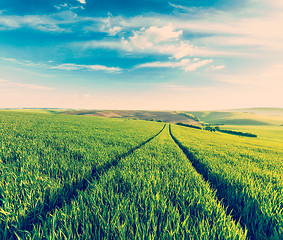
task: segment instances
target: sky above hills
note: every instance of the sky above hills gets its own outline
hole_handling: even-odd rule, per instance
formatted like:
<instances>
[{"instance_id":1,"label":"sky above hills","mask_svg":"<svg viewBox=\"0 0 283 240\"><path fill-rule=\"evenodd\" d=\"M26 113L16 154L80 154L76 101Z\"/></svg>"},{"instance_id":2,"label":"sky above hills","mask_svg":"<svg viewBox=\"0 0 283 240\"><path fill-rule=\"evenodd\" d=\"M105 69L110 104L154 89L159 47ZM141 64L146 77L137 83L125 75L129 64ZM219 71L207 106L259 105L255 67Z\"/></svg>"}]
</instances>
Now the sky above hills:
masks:
<instances>
[{"instance_id":1,"label":"sky above hills","mask_svg":"<svg viewBox=\"0 0 283 240\"><path fill-rule=\"evenodd\" d=\"M192 110L219 109L250 107L283 107L283 32L282 28L283 18L283 2L279 0L241 0L237 1L217 0L148 0L140 1L118 0L43 0L11 0L0 2L0 108L19 107L44 107L102 109Z\"/></svg>"}]
</instances>

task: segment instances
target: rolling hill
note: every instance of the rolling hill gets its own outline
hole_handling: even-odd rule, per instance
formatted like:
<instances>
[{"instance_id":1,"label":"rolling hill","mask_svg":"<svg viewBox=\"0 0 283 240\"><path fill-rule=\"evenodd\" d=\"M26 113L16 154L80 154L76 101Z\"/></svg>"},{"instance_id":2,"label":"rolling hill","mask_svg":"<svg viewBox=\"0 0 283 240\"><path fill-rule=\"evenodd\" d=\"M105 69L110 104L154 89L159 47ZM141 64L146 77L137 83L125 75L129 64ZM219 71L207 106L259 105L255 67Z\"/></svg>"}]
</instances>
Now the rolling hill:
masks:
<instances>
[{"instance_id":1,"label":"rolling hill","mask_svg":"<svg viewBox=\"0 0 283 240\"><path fill-rule=\"evenodd\" d=\"M150 120L160 121L168 123L175 123L180 122L193 124L197 124L198 123L188 117L178 112L172 111L149 111L129 110L74 110L70 111L63 111L59 114L74 115L95 116L103 117L116 118L122 118L135 119L151 121Z\"/></svg>"},{"instance_id":2,"label":"rolling hill","mask_svg":"<svg viewBox=\"0 0 283 240\"><path fill-rule=\"evenodd\" d=\"M283 115L279 115L281 114L279 110L277 111L277 115L273 115L275 111L269 111L265 109L266 110L258 111L262 114L252 112L247 112L246 110L248 109L243 109L240 111L242 112L234 110L236 111L231 110L227 111L203 111L187 112L197 117L202 121L215 124L234 125L243 125L258 126L260 125L265 126L270 125L275 126L279 126L283 124ZM282 112L283 114L283 109Z\"/></svg>"}]
</instances>

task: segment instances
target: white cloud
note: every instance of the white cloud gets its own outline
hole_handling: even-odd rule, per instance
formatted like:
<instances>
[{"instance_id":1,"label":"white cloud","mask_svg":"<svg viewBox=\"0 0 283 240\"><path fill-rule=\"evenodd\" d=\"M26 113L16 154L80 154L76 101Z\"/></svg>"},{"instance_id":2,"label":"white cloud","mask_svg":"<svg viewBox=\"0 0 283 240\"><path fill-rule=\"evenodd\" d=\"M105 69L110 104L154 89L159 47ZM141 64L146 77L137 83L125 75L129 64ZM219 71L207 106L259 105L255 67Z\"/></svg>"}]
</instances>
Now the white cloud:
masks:
<instances>
[{"instance_id":1,"label":"white cloud","mask_svg":"<svg viewBox=\"0 0 283 240\"><path fill-rule=\"evenodd\" d=\"M118 67L109 67L101 65L87 65L69 64L62 64L60 65L51 67L50 69L57 69L70 71L79 70L97 71L102 71L113 72L117 72L117 73L122 71L122 69Z\"/></svg>"},{"instance_id":2,"label":"white cloud","mask_svg":"<svg viewBox=\"0 0 283 240\"><path fill-rule=\"evenodd\" d=\"M69 10L82 9L83 11L84 7L82 6L73 6L70 4L65 3L63 4L55 5L54 7L58 10L64 9L65 10Z\"/></svg>"},{"instance_id":3,"label":"white cloud","mask_svg":"<svg viewBox=\"0 0 283 240\"><path fill-rule=\"evenodd\" d=\"M221 70L225 68L227 66L223 65L219 65L217 66L211 66L206 69L206 71L212 71Z\"/></svg>"},{"instance_id":4,"label":"white cloud","mask_svg":"<svg viewBox=\"0 0 283 240\"><path fill-rule=\"evenodd\" d=\"M191 12L197 9L196 7L193 7L189 8L191 7L186 7L181 5L177 5L170 2L169 1L169 5L177 9L186 11Z\"/></svg>"},{"instance_id":5,"label":"white cloud","mask_svg":"<svg viewBox=\"0 0 283 240\"><path fill-rule=\"evenodd\" d=\"M170 2L169 1L169 5L175 8L182 9L182 10L186 10L188 8L181 5L177 5L173 4Z\"/></svg>"},{"instance_id":6,"label":"white cloud","mask_svg":"<svg viewBox=\"0 0 283 240\"><path fill-rule=\"evenodd\" d=\"M167 54L171 55L177 58L181 58L191 54L203 56L222 55L243 55L233 51L234 46L247 47L251 46L274 50L279 49L283 50L283 36L282 31L280 31L283 20L283 16L282 11L283 5L281 0L250 0L245 3L247 7L242 9L239 13L231 11L227 12L216 11L212 9L190 8L168 2L172 7L183 10L191 10L193 14L184 13L176 16L162 15L157 16L147 15L143 15L127 18L109 15L105 18L91 17L79 17L70 12L64 16L60 16L56 14L48 15L32 15L22 16L0 15L0 30L15 29L23 27L28 27L42 31L53 32L62 32L71 31L73 22L84 23L83 31L88 30L106 32L110 36L114 36L121 31L128 32L133 30L133 36L123 39L121 48L131 52L151 52ZM188 30L191 34L198 33L210 33L209 37L198 37L189 42L184 39L183 32ZM58 8L75 9L83 6L76 6L72 8L70 4L64 3L57 6ZM247 54L253 52L249 49L242 52ZM86 4L85 0L76 0L82 4ZM226 51L222 50L225 45Z\"/></svg>"},{"instance_id":7,"label":"white cloud","mask_svg":"<svg viewBox=\"0 0 283 240\"><path fill-rule=\"evenodd\" d=\"M39 66L46 67L46 64L42 63L35 63L29 60L21 60L10 58L0 57L1 60L12 63L28 66L41 67Z\"/></svg>"},{"instance_id":8,"label":"white cloud","mask_svg":"<svg viewBox=\"0 0 283 240\"><path fill-rule=\"evenodd\" d=\"M132 36L128 37L122 37L121 42L114 40L90 41L79 44L86 48L97 48L101 47L113 49L118 49L126 51L130 53L143 53L168 55L178 59L188 56L248 56L253 54L229 49L224 50L220 48L217 50L209 48L210 44L206 44L206 41L202 42L202 47L197 47L199 39L196 41L197 45L183 38L183 30L189 30L192 32L200 30L196 27L204 20L199 20L199 22L190 24L191 20L181 19L169 16L148 17L144 16L138 16L130 18L114 17L110 14L109 14L108 18L102 18L92 19L93 22L99 22L97 27L97 23L92 26L85 27L85 30L98 31L106 32L111 36L115 36L118 32L125 33L132 29L140 29L138 30L132 30ZM205 23L206 30L209 29L209 23Z\"/></svg>"},{"instance_id":9,"label":"white cloud","mask_svg":"<svg viewBox=\"0 0 283 240\"><path fill-rule=\"evenodd\" d=\"M186 56L191 55L197 51L197 48L187 41L184 41L180 39L183 33L182 30L175 30L175 27L170 23L167 24L160 27L156 26L143 27L138 30L132 32L132 36L126 38L122 37L121 41L115 40L90 41L76 44L86 48L100 48L100 47L112 49L119 49L125 51L129 53L147 53L167 55L176 59L180 59ZM110 15L107 19L101 19L97 20L104 24L100 27L100 31L106 32L110 35L113 36L125 29L125 32L128 26L126 28L125 24L119 24L119 20L121 22L125 21L121 18L114 18Z\"/></svg>"},{"instance_id":10,"label":"white cloud","mask_svg":"<svg viewBox=\"0 0 283 240\"><path fill-rule=\"evenodd\" d=\"M76 46L77 46L85 48L102 48L117 49L121 49L122 47L121 41L98 41L95 40L86 42L81 43L77 43L73 45Z\"/></svg>"},{"instance_id":11,"label":"white cloud","mask_svg":"<svg viewBox=\"0 0 283 240\"><path fill-rule=\"evenodd\" d=\"M100 27L100 31L108 33L109 36L114 36L119 32L123 29L122 28L117 21L113 20L112 14L108 13L108 18L102 18L101 21L102 23Z\"/></svg>"},{"instance_id":12,"label":"white cloud","mask_svg":"<svg viewBox=\"0 0 283 240\"><path fill-rule=\"evenodd\" d=\"M183 67L187 65L190 61L189 59L184 59L179 62L162 62L156 61L158 62L152 62L141 64L136 66L136 68L162 68L162 67L166 68L170 68Z\"/></svg>"},{"instance_id":13,"label":"white cloud","mask_svg":"<svg viewBox=\"0 0 283 240\"><path fill-rule=\"evenodd\" d=\"M86 4L86 1L84 0L76 0L82 4Z\"/></svg>"},{"instance_id":14,"label":"white cloud","mask_svg":"<svg viewBox=\"0 0 283 240\"><path fill-rule=\"evenodd\" d=\"M185 71L193 71L212 62L213 61L212 59L206 60L202 60L196 59L192 60L188 59L182 59L181 61L177 62L153 62L141 64L136 66L136 68L179 68Z\"/></svg>"},{"instance_id":15,"label":"white cloud","mask_svg":"<svg viewBox=\"0 0 283 240\"><path fill-rule=\"evenodd\" d=\"M43 86L42 86L34 84L30 84L22 83L12 82L5 79L0 79L0 86L4 87L21 88L33 90L51 90L54 89L49 87Z\"/></svg>"},{"instance_id":16,"label":"white cloud","mask_svg":"<svg viewBox=\"0 0 283 240\"><path fill-rule=\"evenodd\" d=\"M185 67L185 71L192 71L196 70L196 69L206 65L212 62L214 60L211 59L207 60L201 60L201 61L190 64L187 65L189 66Z\"/></svg>"},{"instance_id":17,"label":"white cloud","mask_svg":"<svg viewBox=\"0 0 283 240\"><path fill-rule=\"evenodd\" d=\"M12 62L17 62L17 60L12 58L9 58L1 57L2 60Z\"/></svg>"},{"instance_id":18,"label":"white cloud","mask_svg":"<svg viewBox=\"0 0 283 240\"><path fill-rule=\"evenodd\" d=\"M197 34L202 33L209 34L209 37L199 37L194 41L199 45L208 46L213 49L235 49L235 47L239 47L249 53L266 54L266 52L257 50L275 51L283 50L283 32L278 30L282 28L283 16L283 4L281 0L273 0L269 1L265 0L250 0L245 3L246 7L237 12L218 12L220 11L203 12L199 10L199 14L192 15L189 20L178 18L171 20L175 27Z\"/></svg>"},{"instance_id":19,"label":"white cloud","mask_svg":"<svg viewBox=\"0 0 283 240\"><path fill-rule=\"evenodd\" d=\"M56 66L51 66L49 65L55 62L53 61L49 61L46 63L35 63L29 60L19 60L11 58L7 58L1 57L2 60L17 64L33 67L41 67L47 69L57 69L70 71L75 70L80 70L97 71L101 71L114 72L118 73L122 71L122 69L118 67L109 67L101 65L87 65L71 64L69 63L63 64Z\"/></svg>"},{"instance_id":20,"label":"white cloud","mask_svg":"<svg viewBox=\"0 0 283 240\"><path fill-rule=\"evenodd\" d=\"M191 10L193 14L184 14L176 16L166 16L162 15L156 16L137 16L129 18L115 17L111 17L111 21L114 22L117 29L112 35L121 30L128 31L134 28L133 36L122 40L123 46L120 48L133 52L149 52L169 54L173 55L176 51L180 53L175 55L179 58L189 55L206 56L250 56L264 54L270 50L275 51L279 49L283 51L283 36L282 31L280 31L283 20L283 5L281 0L273 0L269 1L265 0L250 0L245 3L247 7L237 12L231 11L227 12L216 11L212 9L193 8L189 8L171 3L169 3L172 7L185 10ZM175 39L167 39L166 42L171 41L171 44L159 43L155 42L149 35L150 29L158 35L158 30L163 31L166 37L166 31L164 31L166 26L170 33L179 33ZM193 35L197 33L197 37L192 39L190 43L184 39L183 32L188 31ZM199 33L204 33L203 37ZM169 22L171 27L167 26ZM182 35L182 40L179 39ZM258 49L264 51L257 51Z\"/></svg>"},{"instance_id":21,"label":"white cloud","mask_svg":"<svg viewBox=\"0 0 283 240\"><path fill-rule=\"evenodd\" d=\"M83 10L86 9L82 6L76 6L74 7L70 7L70 10L79 9Z\"/></svg>"},{"instance_id":22,"label":"white cloud","mask_svg":"<svg viewBox=\"0 0 283 240\"><path fill-rule=\"evenodd\" d=\"M62 4L56 5L54 7L59 10L62 10L60 9L64 8L68 7L68 4L66 3Z\"/></svg>"},{"instance_id":23,"label":"white cloud","mask_svg":"<svg viewBox=\"0 0 283 240\"><path fill-rule=\"evenodd\" d=\"M183 31L182 30L176 31L171 23L169 23L169 24L160 28L156 27L157 26L152 26L147 29L140 29L142 30L138 33L134 32L134 36L129 38L131 41L137 43L140 39L142 42L151 43L158 43L170 40L178 40L183 33Z\"/></svg>"},{"instance_id":24,"label":"white cloud","mask_svg":"<svg viewBox=\"0 0 283 240\"><path fill-rule=\"evenodd\" d=\"M273 50L278 49L283 49L283 35L281 31L277 31L279 30L283 21L283 14L274 14L273 16L261 18L237 19L229 19L223 20L223 23L217 22L203 22L197 23L193 26L189 24L184 24L183 28L192 31L196 31L209 33L213 33L215 35L201 39L201 43L216 47L234 47L238 46L243 47L253 47L256 49L260 48Z\"/></svg>"},{"instance_id":25,"label":"white cloud","mask_svg":"<svg viewBox=\"0 0 283 240\"><path fill-rule=\"evenodd\" d=\"M74 46L79 46L83 48L106 48L116 50L114 49L119 49L125 51L129 53L148 53L166 55L178 59L188 56L194 55L199 52L200 56L212 55L219 54L216 52L209 52L205 50L200 49L184 41L180 41L159 43L154 43L146 42L143 46L138 44L138 42L132 42L123 38L121 41L114 40L116 41L95 41L97 40L92 41L82 42L74 44ZM227 53L222 53L225 54Z\"/></svg>"},{"instance_id":26,"label":"white cloud","mask_svg":"<svg viewBox=\"0 0 283 240\"><path fill-rule=\"evenodd\" d=\"M181 30L176 31L173 25L170 23L162 27L152 26L148 28L142 28L138 31L133 31L133 35L127 39L122 38L122 48L129 52L149 52L170 55L175 58L178 59L182 58L188 55L191 55L196 48L192 45L184 41L181 41L180 38L184 32Z\"/></svg>"},{"instance_id":27,"label":"white cloud","mask_svg":"<svg viewBox=\"0 0 283 240\"><path fill-rule=\"evenodd\" d=\"M26 27L45 32L70 32L72 27L71 24L84 20L83 18L79 18L76 14L71 11L60 12L55 14L49 15L26 15L22 16L12 15L0 15L0 30L11 30Z\"/></svg>"},{"instance_id":28,"label":"white cloud","mask_svg":"<svg viewBox=\"0 0 283 240\"><path fill-rule=\"evenodd\" d=\"M60 28L57 23L57 22L50 18L46 16L40 16L34 15L32 16L7 16L1 17L0 15L0 29L4 30L15 29L23 27L28 27L36 29L41 31L52 32L61 32L65 30L61 28Z\"/></svg>"}]
</instances>

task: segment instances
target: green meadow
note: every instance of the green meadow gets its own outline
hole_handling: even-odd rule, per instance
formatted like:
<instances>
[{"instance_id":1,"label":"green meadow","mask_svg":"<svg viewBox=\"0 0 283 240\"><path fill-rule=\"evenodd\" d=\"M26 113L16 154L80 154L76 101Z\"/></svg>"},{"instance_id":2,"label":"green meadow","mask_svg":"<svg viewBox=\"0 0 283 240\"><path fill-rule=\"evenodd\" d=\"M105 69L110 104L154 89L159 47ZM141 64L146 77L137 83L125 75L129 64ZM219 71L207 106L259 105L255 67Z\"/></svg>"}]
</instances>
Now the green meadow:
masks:
<instances>
[{"instance_id":1,"label":"green meadow","mask_svg":"<svg viewBox=\"0 0 283 240\"><path fill-rule=\"evenodd\" d=\"M238 110L216 111L209 111L189 112L200 119L205 122L222 124L226 125L249 126L266 126L277 125L279 126L283 124L283 109L277 109L277 111L273 110L266 109L265 111L260 111L256 109L242 109L242 111Z\"/></svg>"},{"instance_id":2,"label":"green meadow","mask_svg":"<svg viewBox=\"0 0 283 240\"><path fill-rule=\"evenodd\" d=\"M283 168L283 115L280 110L257 109L233 110L222 112L188 112L190 119L182 112L169 112L121 111L101 111L93 112L50 109L32 110L0 110L0 239L171 239L283 239L283 184L282 180ZM175 120L184 119L183 123L199 123L192 120L192 115L204 122L212 124L221 124L221 128L253 133L258 136L254 138L233 135L221 132L212 132L174 124ZM151 116L162 117L162 121Z\"/></svg>"}]
</instances>

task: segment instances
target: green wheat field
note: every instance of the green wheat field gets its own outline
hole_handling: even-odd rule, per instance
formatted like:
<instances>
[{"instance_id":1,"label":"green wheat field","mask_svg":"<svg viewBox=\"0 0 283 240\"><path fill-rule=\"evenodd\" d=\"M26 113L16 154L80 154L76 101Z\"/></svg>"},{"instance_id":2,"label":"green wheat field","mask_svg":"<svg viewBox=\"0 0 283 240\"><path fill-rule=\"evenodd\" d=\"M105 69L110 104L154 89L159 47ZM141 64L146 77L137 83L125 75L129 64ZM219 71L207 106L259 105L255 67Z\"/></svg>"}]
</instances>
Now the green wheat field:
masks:
<instances>
[{"instance_id":1,"label":"green wheat field","mask_svg":"<svg viewBox=\"0 0 283 240\"><path fill-rule=\"evenodd\" d=\"M265 239L283 239L283 109L239 109L220 112L158 112L136 111L95 111L47 109L24 109L20 110L0 110L0 239L155 239Z\"/></svg>"}]
</instances>

